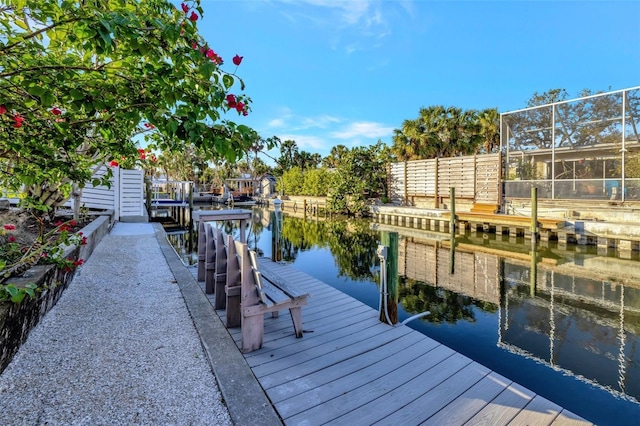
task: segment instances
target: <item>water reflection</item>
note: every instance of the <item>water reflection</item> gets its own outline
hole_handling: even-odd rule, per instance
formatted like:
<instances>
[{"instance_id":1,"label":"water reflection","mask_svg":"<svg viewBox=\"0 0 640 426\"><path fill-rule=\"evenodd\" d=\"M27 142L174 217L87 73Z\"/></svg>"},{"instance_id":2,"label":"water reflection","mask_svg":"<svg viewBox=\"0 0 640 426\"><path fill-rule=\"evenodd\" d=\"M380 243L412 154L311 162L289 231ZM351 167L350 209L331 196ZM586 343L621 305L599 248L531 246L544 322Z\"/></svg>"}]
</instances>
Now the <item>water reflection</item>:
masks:
<instances>
[{"instance_id":1,"label":"water reflection","mask_svg":"<svg viewBox=\"0 0 640 426\"><path fill-rule=\"evenodd\" d=\"M594 397L592 388L576 388L575 381L585 382L618 397L634 401L640 398L640 269L637 261L598 256L594 250L561 250L551 244L544 247L533 247L491 235L473 234L452 237L448 234L394 227L355 220L334 221L306 220L285 215L282 221L282 241L275 245L273 237L274 224L273 213L257 209L247 238L250 245L266 256L272 257L274 249L281 250L280 259L376 307L379 276L379 267L376 251L381 231L399 231L398 255L400 320L428 310L432 314L414 323L414 327L556 402L598 423L609 423L611 419L601 405L590 403ZM619 415L640 414L640 405L626 405L594 396ZM538 369L543 364L546 372Z\"/></svg>"}]
</instances>

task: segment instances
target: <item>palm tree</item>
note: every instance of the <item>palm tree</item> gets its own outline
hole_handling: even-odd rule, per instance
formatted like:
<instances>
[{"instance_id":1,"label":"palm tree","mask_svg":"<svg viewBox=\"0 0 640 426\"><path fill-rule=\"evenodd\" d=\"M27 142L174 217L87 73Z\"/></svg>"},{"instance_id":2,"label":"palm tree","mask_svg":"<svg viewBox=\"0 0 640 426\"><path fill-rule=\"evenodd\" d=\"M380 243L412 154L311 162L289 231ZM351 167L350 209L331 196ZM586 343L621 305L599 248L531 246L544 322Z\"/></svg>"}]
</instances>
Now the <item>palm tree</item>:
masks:
<instances>
[{"instance_id":1,"label":"palm tree","mask_svg":"<svg viewBox=\"0 0 640 426\"><path fill-rule=\"evenodd\" d=\"M294 163L304 172L304 170L313 166L314 160L312 154L308 152L303 150L295 153L294 159Z\"/></svg>"},{"instance_id":2,"label":"palm tree","mask_svg":"<svg viewBox=\"0 0 640 426\"><path fill-rule=\"evenodd\" d=\"M298 147L295 141L291 140L286 140L281 143L280 149L281 155L278 161L277 161L283 172L288 170L293 167L295 158L298 153Z\"/></svg>"},{"instance_id":3,"label":"palm tree","mask_svg":"<svg viewBox=\"0 0 640 426\"><path fill-rule=\"evenodd\" d=\"M477 122L477 112L473 110L464 111L456 107L431 106L425 108L421 108L417 119L404 121L401 129L394 130L392 152L401 160L412 160L434 158L472 153L476 151L481 139Z\"/></svg>"},{"instance_id":4,"label":"palm tree","mask_svg":"<svg viewBox=\"0 0 640 426\"><path fill-rule=\"evenodd\" d=\"M337 168L341 163L343 156L348 152L348 148L345 146L340 144L333 147L332 148L329 155L323 159L322 158L322 163L325 167L330 168Z\"/></svg>"},{"instance_id":5,"label":"palm tree","mask_svg":"<svg viewBox=\"0 0 640 426\"><path fill-rule=\"evenodd\" d=\"M500 121L500 117L497 108L481 110L478 114L478 124L480 129L480 133L483 138L483 151L488 154L493 152L500 144L500 133L499 129Z\"/></svg>"}]
</instances>

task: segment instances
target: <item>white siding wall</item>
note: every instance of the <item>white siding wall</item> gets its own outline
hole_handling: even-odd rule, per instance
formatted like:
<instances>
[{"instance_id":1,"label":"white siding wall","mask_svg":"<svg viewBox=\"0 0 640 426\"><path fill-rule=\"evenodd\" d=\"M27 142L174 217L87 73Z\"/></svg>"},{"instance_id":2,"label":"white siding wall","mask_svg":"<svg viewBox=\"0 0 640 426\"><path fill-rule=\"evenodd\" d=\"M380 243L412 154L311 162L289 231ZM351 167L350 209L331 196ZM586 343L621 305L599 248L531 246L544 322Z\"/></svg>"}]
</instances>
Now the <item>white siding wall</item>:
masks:
<instances>
[{"instance_id":1,"label":"white siding wall","mask_svg":"<svg viewBox=\"0 0 640 426\"><path fill-rule=\"evenodd\" d=\"M141 170L126 170L118 168L112 168L113 174L110 187L103 185L94 187L92 182L88 182L82 190L80 202L81 207L93 209L111 209L115 211L116 219L120 220L125 219L137 221L146 221L147 217L144 202L144 172ZM102 166L93 175L94 178L102 178L107 172L107 166ZM68 208L73 208L74 199L72 198L63 205ZM11 197L9 199L12 204L17 204L20 199Z\"/></svg>"},{"instance_id":2,"label":"white siding wall","mask_svg":"<svg viewBox=\"0 0 640 426\"><path fill-rule=\"evenodd\" d=\"M100 186L94 187L91 182L88 182L82 191L81 200L81 206L97 209L114 209L115 205L116 192L114 189L114 182L117 180L119 168L113 169L114 175L111 179L111 187L102 185ZM94 173L93 178L102 178L107 172L106 166L102 166Z\"/></svg>"}]
</instances>

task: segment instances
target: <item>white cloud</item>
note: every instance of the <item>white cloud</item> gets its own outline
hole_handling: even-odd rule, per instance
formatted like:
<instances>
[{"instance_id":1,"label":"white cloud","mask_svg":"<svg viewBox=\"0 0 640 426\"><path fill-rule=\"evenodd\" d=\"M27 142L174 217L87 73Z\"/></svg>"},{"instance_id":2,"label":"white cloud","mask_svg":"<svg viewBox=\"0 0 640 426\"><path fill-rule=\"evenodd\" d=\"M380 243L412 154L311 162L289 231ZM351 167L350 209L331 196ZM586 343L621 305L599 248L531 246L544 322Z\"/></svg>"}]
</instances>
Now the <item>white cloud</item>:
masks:
<instances>
[{"instance_id":1,"label":"white cloud","mask_svg":"<svg viewBox=\"0 0 640 426\"><path fill-rule=\"evenodd\" d=\"M328 154L332 147L341 144L351 147L374 143L379 139L387 138L393 134L394 127L387 126L382 123L369 121L350 121L340 117L327 114L309 117L298 116L295 112L288 108L280 108L281 113L268 122L270 127L269 132L273 132L281 141L294 140L300 150L304 150L312 153L317 152L324 156ZM274 157L280 154L275 152Z\"/></svg>"},{"instance_id":2,"label":"white cloud","mask_svg":"<svg viewBox=\"0 0 640 426\"><path fill-rule=\"evenodd\" d=\"M295 129L299 130L311 128L327 128L330 124L335 123L339 123L341 120L335 117L327 115L323 115L315 117L310 117L302 118L300 126Z\"/></svg>"},{"instance_id":3,"label":"white cloud","mask_svg":"<svg viewBox=\"0 0 640 426\"><path fill-rule=\"evenodd\" d=\"M349 139L360 138L360 137L372 139L390 136L393 132L394 128L385 126L381 123L369 122L353 122L341 130L337 131L331 133L331 136L338 139Z\"/></svg>"},{"instance_id":4,"label":"white cloud","mask_svg":"<svg viewBox=\"0 0 640 426\"><path fill-rule=\"evenodd\" d=\"M282 134L277 136L283 141L290 140L295 141L299 149L312 152L321 151L328 151L331 146L324 138L317 136L297 134Z\"/></svg>"},{"instance_id":5,"label":"white cloud","mask_svg":"<svg viewBox=\"0 0 640 426\"><path fill-rule=\"evenodd\" d=\"M271 128L276 128L283 127L285 123L285 120L281 118L277 118L272 120L267 123L267 126Z\"/></svg>"},{"instance_id":6,"label":"white cloud","mask_svg":"<svg viewBox=\"0 0 640 426\"><path fill-rule=\"evenodd\" d=\"M272 119L267 122L267 128L282 128L287 126L287 122L291 119L293 115L290 109L286 107L282 107L277 112L277 117Z\"/></svg>"},{"instance_id":7,"label":"white cloud","mask_svg":"<svg viewBox=\"0 0 640 426\"><path fill-rule=\"evenodd\" d=\"M396 16L398 9L407 10L410 5L410 0L403 0L403 4L397 5L393 2L385 2L381 0L280 0L279 3L283 3L288 7L280 12L291 22L305 22L329 32L328 41L332 49L343 49L348 54L362 50L368 50L379 47L379 45L372 45L368 40L380 40L391 34L391 25L385 14L389 12Z\"/></svg>"},{"instance_id":8,"label":"white cloud","mask_svg":"<svg viewBox=\"0 0 640 426\"><path fill-rule=\"evenodd\" d=\"M302 2L315 6L336 9L345 23L350 24L356 24L366 15L372 2L367 0L353 0L349 1L331 0L305 0Z\"/></svg>"}]
</instances>

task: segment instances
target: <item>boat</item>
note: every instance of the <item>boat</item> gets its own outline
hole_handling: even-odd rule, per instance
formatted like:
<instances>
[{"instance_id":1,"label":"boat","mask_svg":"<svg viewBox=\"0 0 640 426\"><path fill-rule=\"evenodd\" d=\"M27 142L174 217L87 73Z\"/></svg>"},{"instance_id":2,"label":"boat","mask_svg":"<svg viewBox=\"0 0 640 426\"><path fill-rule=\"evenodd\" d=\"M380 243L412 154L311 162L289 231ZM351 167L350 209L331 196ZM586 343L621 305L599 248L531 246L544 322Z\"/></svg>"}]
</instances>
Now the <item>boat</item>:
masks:
<instances>
[{"instance_id":1,"label":"boat","mask_svg":"<svg viewBox=\"0 0 640 426\"><path fill-rule=\"evenodd\" d=\"M226 203L230 205L237 206L252 206L258 203L251 197L245 194L238 194L232 192L230 197L227 199Z\"/></svg>"}]
</instances>

